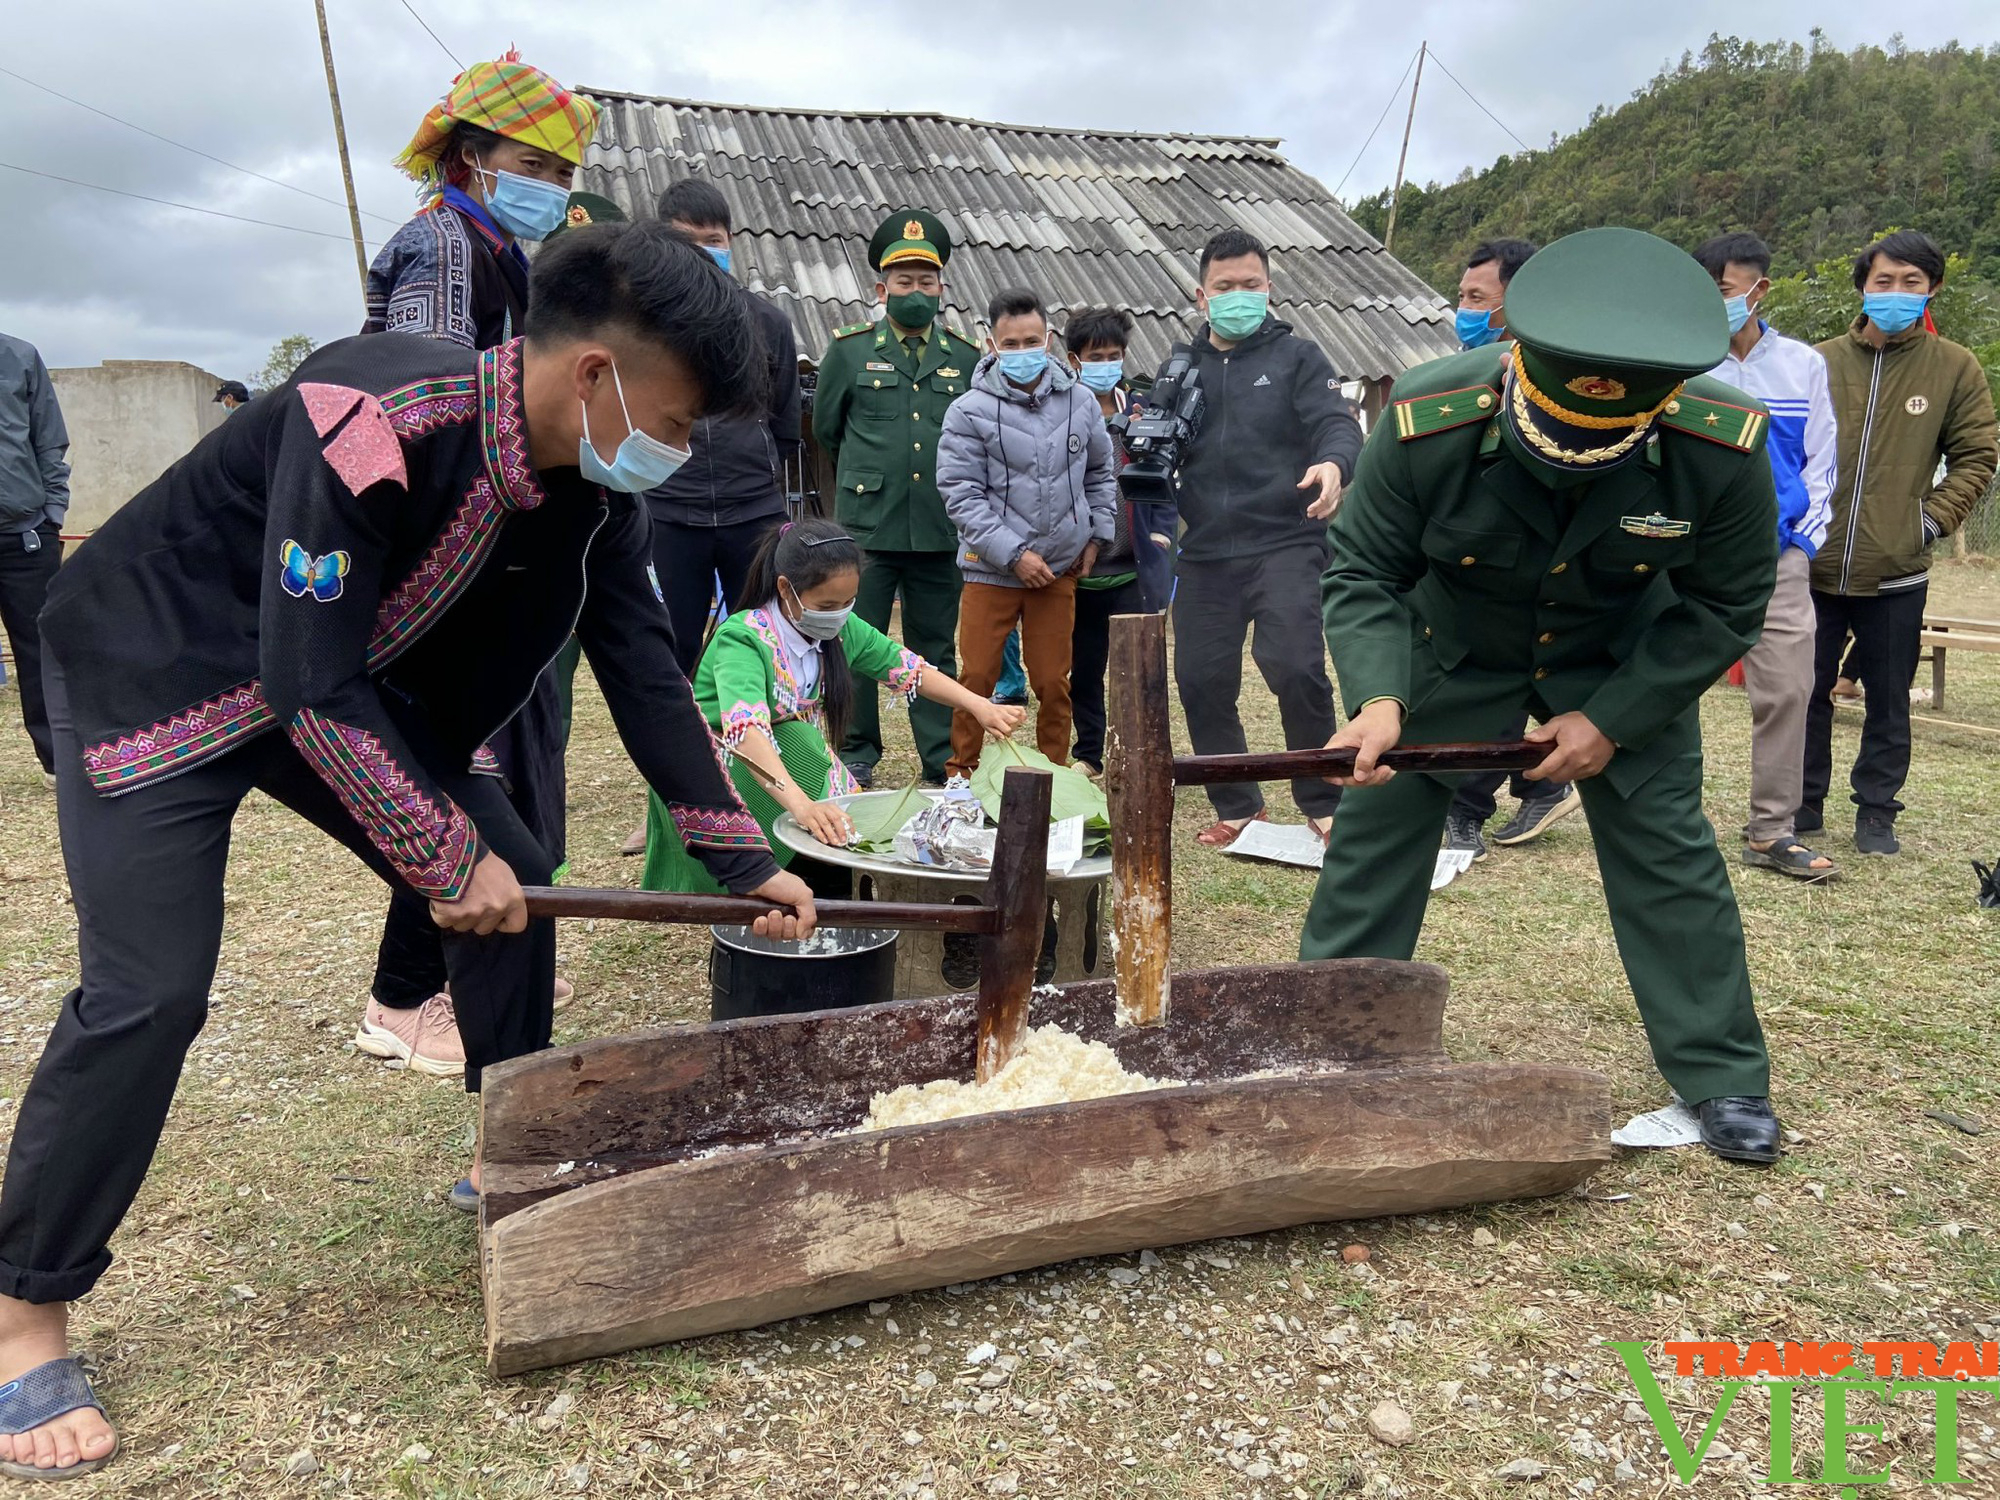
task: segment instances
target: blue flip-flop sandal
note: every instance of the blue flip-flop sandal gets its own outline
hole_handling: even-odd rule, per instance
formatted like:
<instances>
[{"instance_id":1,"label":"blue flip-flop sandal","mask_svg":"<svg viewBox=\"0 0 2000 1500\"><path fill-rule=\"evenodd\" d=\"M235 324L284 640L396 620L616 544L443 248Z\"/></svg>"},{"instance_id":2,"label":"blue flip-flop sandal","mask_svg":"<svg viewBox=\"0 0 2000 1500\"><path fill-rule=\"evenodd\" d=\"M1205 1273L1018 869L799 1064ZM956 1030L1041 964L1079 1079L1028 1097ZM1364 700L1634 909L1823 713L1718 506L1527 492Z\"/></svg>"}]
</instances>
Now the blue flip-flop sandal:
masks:
<instances>
[{"instance_id":1,"label":"blue flip-flop sandal","mask_svg":"<svg viewBox=\"0 0 2000 1500\"><path fill-rule=\"evenodd\" d=\"M87 1407L104 1412L77 1359L66 1357L42 1364L0 1387L0 1434L15 1436L27 1433L61 1415ZM0 1459L0 1476L33 1481L52 1481L82 1477L101 1468L118 1454L116 1435L111 1454L59 1468L48 1468Z\"/></svg>"}]
</instances>

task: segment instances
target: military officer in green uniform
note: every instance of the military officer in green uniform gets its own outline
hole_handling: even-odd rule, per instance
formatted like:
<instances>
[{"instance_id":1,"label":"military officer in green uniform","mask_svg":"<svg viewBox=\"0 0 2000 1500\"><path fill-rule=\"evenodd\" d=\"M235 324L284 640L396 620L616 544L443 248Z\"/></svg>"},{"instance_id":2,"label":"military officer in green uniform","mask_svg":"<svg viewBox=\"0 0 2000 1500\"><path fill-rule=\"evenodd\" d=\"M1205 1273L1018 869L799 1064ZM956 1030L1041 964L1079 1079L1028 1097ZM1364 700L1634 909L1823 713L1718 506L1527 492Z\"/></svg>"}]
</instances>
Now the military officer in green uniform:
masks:
<instances>
[{"instance_id":1,"label":"military officer in green uniform","mask_svg":"<svg viewBox=\"0 0 2000 1500\"><path fill-rule=\"evenodd\" d=\"M813 421L814 436L835 466L836 515L868 554L854 611L865 621L886 632L894 603L901 598L903 644L946 674L953 674L961 577L956 564L957 534L945 511L935 477L936 443L946 408L967 389L981 352L976 344L936 321L953 242L941 221L926 211L905 208L886 219L870 241L869 260L879 271L875 290L882 318L838 329L827 348L818 376ZM882 752L877 685L857 676L850 725L840 753L858 782L869 785ZM926 781L943 783L952 713L941 705L919 699L908 710Z\"/></svg>"},{"instance_id":2,"label":"military officer in green uniform","mask_svg":"<svg viewBox=\"0 0 2000 1500\"><path fill-rule=\"evenodd\" d=\"M1353 794L1343 800L1305 929L1302 957L1411 957L1425 914L1434 852L1452 790L1446 779L1390 773L1375 760L1397 744L1496 738L1525 704L1540 724L1529 736L1550 748L1531 778L1578 783L1590 823L1614 934L1660 1072L1701 1118L1704 1143L1724 1158L1766 1164L1778 1157L1779 1124L1769 1105L1769 1060L1753 1002L1738 908L1703 805L1699 697L1756 640L1775 576L1775 493L1763 446L1769 417L1752 398L1701 374L1720 360L1730 334L1721 300L1693 258L1662 240L1630 229L1596 229L1563 238L1526 263L1508 290L1514 353L1484 347L1421 366L1399 381L1330 532L1334 554L1323 583L1326 633L1352 721L1329 743L1357 749Z\"/></svg>"}]
</instances>

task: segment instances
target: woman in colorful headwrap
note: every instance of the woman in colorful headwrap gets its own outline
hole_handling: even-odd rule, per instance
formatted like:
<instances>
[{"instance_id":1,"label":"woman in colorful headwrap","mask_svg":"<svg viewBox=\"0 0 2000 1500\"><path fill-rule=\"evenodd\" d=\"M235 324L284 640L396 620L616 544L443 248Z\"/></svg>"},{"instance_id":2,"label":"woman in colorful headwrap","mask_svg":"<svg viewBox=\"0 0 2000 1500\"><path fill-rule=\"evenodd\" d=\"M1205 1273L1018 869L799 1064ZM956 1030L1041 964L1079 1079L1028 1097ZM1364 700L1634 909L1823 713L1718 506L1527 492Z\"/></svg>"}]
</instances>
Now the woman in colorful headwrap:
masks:
<instances>
[{"instance_id":1,"label":"woman in colorful headwrap","mask_svg":"<svg viewBox=\"0 0 2000 1500\"><path fill-rule=\"evenodd\" d=\"M735 786L766 835L784 810L825 844L846 845L853 823L829 797L859 791L831 746L841 743L856 679L873 679L913 701L919 696L972 715L992 738L1005 739L1024 721L1024 709L994 705L901 647L853 614L864 558L860 545L834 522L812 518L776 529L765 539L749 566L743 597L763 604L733 614L718 628L700 658L694 681L695 704L721 739ZM652 796L643 886L653 890L718 893L723 889L687 854L664 803ZM773 839L773 856L823 896L844 896L846 871L798 858Z\"/></svg>"},{"instance_id":2,"label":"woman in colorful headwrap","mask_svg":"<svg viewBox=\"0 0 2000 1500\"><path fill-rule=\"evenodd\" d=\"M528 279L521 241L541 241L567 222L571 181L596 124L598 108L511 53L498 60L477 63L460 74L443 100L430 110L397 162L423 186L426 203L382 248L368 273L366 333L399 331L487 350L512 340L526 319ZM466 1063L453 1000L446 986L442 943L425 902L407 891L391 896L369 997L353 1040L358 1049L433 1076L458 1076ZM564 714L561 685L553 671L542 673L527 704L491 740L473 767L501 777L511 801L541 844L561 865L565 841ZM555 1001L563 1003L571 986L558 978Z\"/></svg>"},{"instance_id":3,"label":"woman in colorful headwrap","mask_svg":"<svg viewBox=\"0 0 2000 1500\"><path fill-rule=\"evenodd\" d=\"M431 109L396 163L423 185L425 204L381 249L368 274L364 332L412 332L485 349L510 339L526 315L527 263L519 242L541 240L563 223L574 174L597 123L598 107L510 53L497 60L475 64L460 74L443 100Z\"/></svg>"}]
</instances>

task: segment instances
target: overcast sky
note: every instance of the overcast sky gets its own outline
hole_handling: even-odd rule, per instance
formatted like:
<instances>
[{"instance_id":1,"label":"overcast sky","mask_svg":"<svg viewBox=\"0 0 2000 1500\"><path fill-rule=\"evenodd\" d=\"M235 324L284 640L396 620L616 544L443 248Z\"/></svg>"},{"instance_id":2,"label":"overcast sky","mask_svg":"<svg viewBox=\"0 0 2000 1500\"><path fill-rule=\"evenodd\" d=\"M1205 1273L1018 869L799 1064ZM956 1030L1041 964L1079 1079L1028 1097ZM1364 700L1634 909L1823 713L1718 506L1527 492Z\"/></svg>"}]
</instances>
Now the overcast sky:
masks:
<instances>
[{"instance_id":1,"label":"overcast sky","mask_svg":"<svg viewBox=\"0 0 2000 1500\"><path fill-rule=\"evenodd\" d=\"M1895 24L1911 46L2000 42L1992 0L1910 0L1882 12L1776 0L1758 6L1698 0L1645 9L1575 0L1406 0L1391 5L1272 0L1251 7L1172 0L1104 6L1033 0L953 6L902 0L735 0L706 4L611 0L532 5L516 0L410 0L460 60L492 57L510 45L567 83L714 101L799 107L932 110L1017 123L1281 136L1293 162L1333 186L1343 178L1422 39L1507 128L1493 122L1435 68L1426 75L1409 159L1412 178L1448 180L1515 147L1507 129L1536 146L1581 126L1598 103L1615 105L1711 32L1802 40L1819 23L1838 46L1884 42ZM321 202L178 150L0 73L0 163L315 231L329 238L207 217L0 169L0 329L32 340L57 367L117 358L181 358L228 377L252 374L278 337L303 331L324 342L359 326L359 296L310 0L61 0L49 5L17 0L6 8L1 67L232 163L336 201ZM458 69L399 0L327 0L342 98L370 253L414 207L411 185L388 164ZM1397 105L1340 193L1350 201L1392 181L1403 116Z\"/></svg>"}]
</instances>

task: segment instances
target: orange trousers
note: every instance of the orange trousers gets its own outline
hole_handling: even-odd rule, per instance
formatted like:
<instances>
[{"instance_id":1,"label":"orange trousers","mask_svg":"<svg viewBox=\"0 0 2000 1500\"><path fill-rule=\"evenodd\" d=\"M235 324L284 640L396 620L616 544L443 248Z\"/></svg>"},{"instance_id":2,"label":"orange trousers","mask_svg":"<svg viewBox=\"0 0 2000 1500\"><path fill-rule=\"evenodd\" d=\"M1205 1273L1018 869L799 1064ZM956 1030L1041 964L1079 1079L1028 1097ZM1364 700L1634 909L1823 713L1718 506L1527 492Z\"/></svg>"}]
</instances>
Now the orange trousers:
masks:
<instances>
[{"instance_id":1,"label":"orange trousers","mask_svg":"<svg viewBox=\"0 0 2000 1500\"><path fill-rule=\"evenodd\" d=\"M959 680L971 692L989 697L1000 678L1005 641L1018 623L1021 631L1023 664L1037 703L1036 744L1041 753L1058 765L1067 764L1072 725L1070 675L1076 587L1075 577L1063 577L1040 589L965 582L960 599L958 648ZM979 764L985 733L972 715L954 711L948 775L966 775Z\"/></svg>"}]
</instances>

